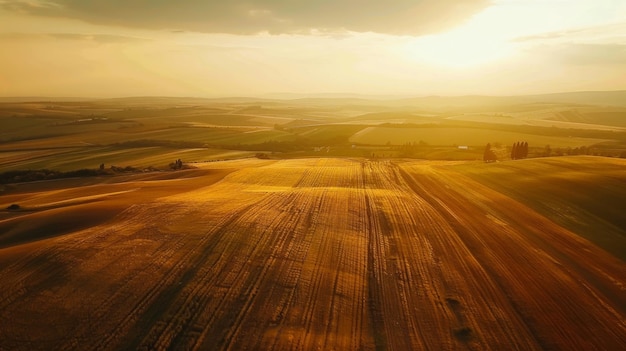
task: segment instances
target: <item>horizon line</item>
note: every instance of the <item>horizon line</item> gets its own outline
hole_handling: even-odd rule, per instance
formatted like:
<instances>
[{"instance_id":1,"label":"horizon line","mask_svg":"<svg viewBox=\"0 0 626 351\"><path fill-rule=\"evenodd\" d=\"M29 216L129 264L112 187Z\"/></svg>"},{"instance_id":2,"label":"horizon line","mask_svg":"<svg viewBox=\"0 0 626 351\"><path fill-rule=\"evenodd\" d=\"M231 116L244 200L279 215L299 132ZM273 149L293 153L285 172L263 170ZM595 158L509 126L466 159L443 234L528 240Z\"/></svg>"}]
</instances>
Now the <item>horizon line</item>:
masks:
<instances>
[{"instance_id":1,"label":"horizon line","mask_svg":"<svg viewBox=\"0 0 626 351\"><path fill-rule=\"evenodd\" d=\"M619 93L620 92L626 92L626 88L616 90L591 90L569 91L560 91L539 93L509 94L412 94L408 93L388 94L355 93L351 92L319 92L315 93L283 92L275 92L251 94L233 95L207 95L203 96L181 95L131 95L109 96L66 96L44 95L20 95L4 96L0 95L0 100L27 100L31 102L36 102L36 99L49 99L69 101L74 100L86 101L93 100L102 100L144 98L187 99L204 99L208 100L231 99L251 99L274 100L295 100L311 98L314 99L346 99L350 98L359 99L390 100L399 100L417 98L430 98L434 97L449 98L478 97L499 97L503 98L512 97L520 97L543 96L567 94Z\"/></svg>"}]
</instances>

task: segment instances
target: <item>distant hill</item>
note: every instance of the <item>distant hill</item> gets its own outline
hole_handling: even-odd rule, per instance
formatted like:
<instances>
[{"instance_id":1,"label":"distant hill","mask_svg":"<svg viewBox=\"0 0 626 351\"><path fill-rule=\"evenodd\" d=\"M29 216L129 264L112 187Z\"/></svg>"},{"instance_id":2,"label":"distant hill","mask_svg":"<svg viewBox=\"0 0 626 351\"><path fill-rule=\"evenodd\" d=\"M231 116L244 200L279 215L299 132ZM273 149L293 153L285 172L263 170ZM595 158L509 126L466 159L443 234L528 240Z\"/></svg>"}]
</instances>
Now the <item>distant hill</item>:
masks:
<instances>
[{"instance_id":1,"label":"distant hill","mask_svg":"<svg viewBox=\"0 0 626 351\"><path fill-rule=\"evenodd\" d=\"M29 96L31 97L25 96L27 97L0 97L0 103L17 103L40 102L66 102L87 101L91 101L95 98L75 97L45 97Z\"/></svg>"},{"instance_id":2,"label":"distant hill","mask_svg":"<svg viewBox=\"0 0 626 351\"><path fill-rule=\"evenodd\" d=\"M303 104L328 105L352 105L371 106L380 105L402 107L416 107L447 111L453 111L462 109L466 112L472 112L485 111L520 105L550 105L554 104L608 106L626 107L626 90L614 91L565 92L561 93L509 96L493 96L481 95L402 97L386 95L377 96L373 95L347 94L271 94L263 96L277 99L288 100L292 103Z\"/></svg>"},{"instance_id":3,"label":"distant hill","mask_svg":"<svg viewBox=\"0 0 626 351\"><path fill-rule=\"evenodd\" d=\"M588 112L576 110L572 110L556 112L551 120L567 122L590 124L606 125L607 126L626 127L626 108L622 108L617 111L592 111Z\"/></svg>"},{"instance_id":4,"label":"distant hill","mask_svg":"<svg viewBox=\"0 0 626 351\"><path fill-rule=\"evenodd\" d=\"M626 106L626 90L620 90L618 91L598 91L576 92L561 93L537 95L530 95L525 97L538 102L548 102L569 103L580 104L601 105L622 106Z\"/></svg>"},{"instance_id":5,"label":"distant hill","mask_svg":"<svg viewBox=\"0 0 626 351\"><path fill-rule=\"evenodd\" d=\"M408 105L415 105L447 107L453 108L468 107L493 106L506 106L526 104L563 104L586 105L615 106L626 106L626 90L619 91L602 91L580 92L570 92L549 94L533 95L507 96L483 96L479 95L457 96L435 96L421 97L399 100L398 102Z\"/></svg>"},{"instance_id":6,"label":"distant hill","mask_svg":"<svg viewBox=\"0 0 626 351\"><path fill-rule=\"evenodd\" d=\"M278 93L266 94L254 97L223 97L219 98L150 96L138 97L104 98L52 97L0 97L0 103L63 101L94 101L119 102L125 104L203 104L209 102L240 103L289 101L293 103L303 104L336 105L356 104L361 105L380 105L378 104L401 106L441 107L457 108L461 107L500 106L505 106L525 104L573 104L577 105L626 106L626 89L616 91L596 91L568 92L545 94L506 96L470 95L460 96L433 96L409 97L398 95L376 95L341 93L322 93L310 94L288 93Z\"/></svg>"}]
</instances>

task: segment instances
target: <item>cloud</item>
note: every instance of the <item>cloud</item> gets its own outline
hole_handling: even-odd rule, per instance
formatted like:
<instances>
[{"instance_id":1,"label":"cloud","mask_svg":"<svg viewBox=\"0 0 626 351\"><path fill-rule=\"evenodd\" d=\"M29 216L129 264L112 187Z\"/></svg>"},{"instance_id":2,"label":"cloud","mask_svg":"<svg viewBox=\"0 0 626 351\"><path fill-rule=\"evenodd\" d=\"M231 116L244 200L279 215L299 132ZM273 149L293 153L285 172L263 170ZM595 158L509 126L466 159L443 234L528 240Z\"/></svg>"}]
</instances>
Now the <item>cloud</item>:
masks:
<instances>
[{"instance_id":1,"label":"cloud","mask_svg":"<svg viewBox=\"0 0 626 351\"><path fill-rule=\"evenodd\" d=\"M116 35L102 34L89 34L67 33L0 33L0 40L4 39L9 40L19 40L23 41L30 40L34 40L49 39L81 41L94 42L101 44L122 43L136 43L150 41L146 39L134 37Z\"/></svg>"},{"instance_id":2,"label":"cloud","mask_svg":"<svg viewBox=\"0 0 626 351\"><path fill-rule=\"evenodd\" d=\"M626 43L626 22L616 23L606 25L571 29L567 30L549 32L515 38L513 42L523 43L526 42L537 42L560 41L601 41L603 40L618 41Z\"/></svg>"},{"instance_id":3,"label":"cloud","mask_svg":"<svg viewBox=\"0 0 626 351\"><path fill-rule=\"evenodd\" d=\"M50 8L58 8L60 5L53 1L37 0L0 0L0 7L6 9L14 11L27 12L31 10Z\"/></svg>"},{"instance_id":4,"label":"cloud","mask_svg":"<svg viewBox=\"0 0 626 351\"><path fill-rule=\"evenodd\" d=\"M267 32L274 34L297 33L302 34L350 31L357 32L372 32L399 35L418 35L439 32L457 25L490 5L492 0L319 0L315 1L271 0L234 0L230 1L184 0L177 1L163 0L44 0L26 0L0 1L0 9L35 15L77 19L97 24L114 25L139 28L177 30L211 33L252 34Z\"/></svg>"},{"instance_id":5,"label":"cloud","mask_svg":"<svg viewBox=\"0 0 626 351\"><path fill-rule=\"evenodd\" d=\"M594 65L605 66L626 65L626 22L604 25L571 29L567 30L542 33L530 36L520 37L513 40L514 42L527 45L526 51L532 55L560 64L579 66L590 66Z\"/></svg>"},{"instance_id":6,"label":"cloud","mask_svg":"<svg viewBox=\"0 0 626 351\"><path fill-rule=\"evenodd\" d=\"M579 65L624 65L626 62L626 45L594 44L573 44L571 45L564 46L556 52L568 63Z\"/></svg>"},{"instance_id":7,"label":"cloud","mask_svg":"<svg viewBox=\"0 0 626 351\"><path fill-rule=\"evenodd\" d=\"M546 45L538 46L528 51L534 55L544 57L548 60L562 64L578 66L608 66L619 65L624 66L626 62L626 45L620 44L581 44L572 43L568 44Z\"/></svg>"},{"instance_id":8,"label":"cloud","mask_svg":"<svg viewBox=\"0 0 626 351\"><path fill-rule=\"evenodd\" d=\"M116 35L102 34L86 34L64 33L50 33L46 35L57 39L68 40L76 40L91 41L103 44L114 43L135 43L149 41L146 39L132 37Z\"/></svg>"},{"instance_id":9,"label":"cloud","mask_svg":"<svg viewBox=\"0 0 626 351\"><path fill-rule=\"evenodd\" d=\"M519 37L512 40L514 42L528 42L548 40L566 38L570 37L577 34L583 33L586 31L582 29L575 30L563 31L550 32L538 34L527 36Z\"/></svg>"}]
</instances>

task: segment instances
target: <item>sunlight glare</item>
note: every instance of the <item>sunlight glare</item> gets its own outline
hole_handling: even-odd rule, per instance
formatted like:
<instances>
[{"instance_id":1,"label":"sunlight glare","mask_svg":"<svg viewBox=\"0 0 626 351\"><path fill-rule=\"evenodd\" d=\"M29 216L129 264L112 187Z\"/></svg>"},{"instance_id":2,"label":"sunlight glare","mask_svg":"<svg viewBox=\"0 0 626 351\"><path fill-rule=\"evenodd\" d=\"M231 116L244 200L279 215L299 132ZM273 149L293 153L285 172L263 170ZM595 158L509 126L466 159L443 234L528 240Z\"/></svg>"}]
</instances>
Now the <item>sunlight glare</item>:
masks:
<instances>
[{"instance_id":1,"label":"sunlight glare","mask_svg":"<svg viewBox=\"0 0 626 351\"><path fill-rule=\"evenodd\" d=\"M513 47L508 41L511 28L507 17L502 14L501 8L493 7L473 17L470 21L463 25L445 33L427 36L414 40L407 48L408 56L417 61L441 66L461 68L479 65L495 61L511 54Z\"/></svg>"},{"instance_id":2,"label":"sunlight glare","mask_svg":"<svg viewBox=\"0 0 626 351\"><path fill-rule=\"evenodd\" d=\"M416 62L448 67L465 68L494 62L513 55L520 49L519 43L514 43L517 38L570 29L577 29L600 24L620 23L626 10L626 3L619 4L615 1L605 0L496 0L492 6L477 14L464 24L448 32L417 38L406 47L406 55ZM553 16L558 12L560 16Z\"/></svg>"},{"instance_id":3,"label":"sunlight glare","mask_svg":"<svg viewBox=\"0 0 626 351\"><path fill-rule=\"evenodd\" d=\"M454 31L443 35L431 36L419 39L409 46L409 56L418 61L433 64L438 66L457 67L465 67L474 66L494 61L506 56L511 50L510 46L504 41L500 41L496 39L461 31Z\"/></svg>"}]
</instances>

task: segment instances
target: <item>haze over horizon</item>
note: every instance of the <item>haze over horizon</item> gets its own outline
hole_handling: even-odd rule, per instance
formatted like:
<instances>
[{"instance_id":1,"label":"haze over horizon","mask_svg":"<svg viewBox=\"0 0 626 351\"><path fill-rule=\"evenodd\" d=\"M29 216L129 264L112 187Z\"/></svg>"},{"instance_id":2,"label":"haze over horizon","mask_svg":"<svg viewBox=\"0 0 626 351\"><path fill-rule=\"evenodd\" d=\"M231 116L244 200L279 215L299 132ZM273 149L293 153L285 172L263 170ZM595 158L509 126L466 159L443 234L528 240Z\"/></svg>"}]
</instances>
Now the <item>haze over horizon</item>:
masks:
<instances>
[{"instance_id":1,"label":"haze over horizon","mask_svg":"<svg viewBox=\"0 0 626 351\"><path fill-rule=\"evenodd\" d=\"M281 92L301 94L344 93L403 96L448 95L516 95L579 91L626 90L626 2L613 0L447 0L396 0L383 3L376 1L312 1L299 4L275 0L226 2L189 0L175 2L159 1L0 0L0 96L101 97L145 96L196 96L200 97L257 96Z\"/></svg>"}]
</instances>

